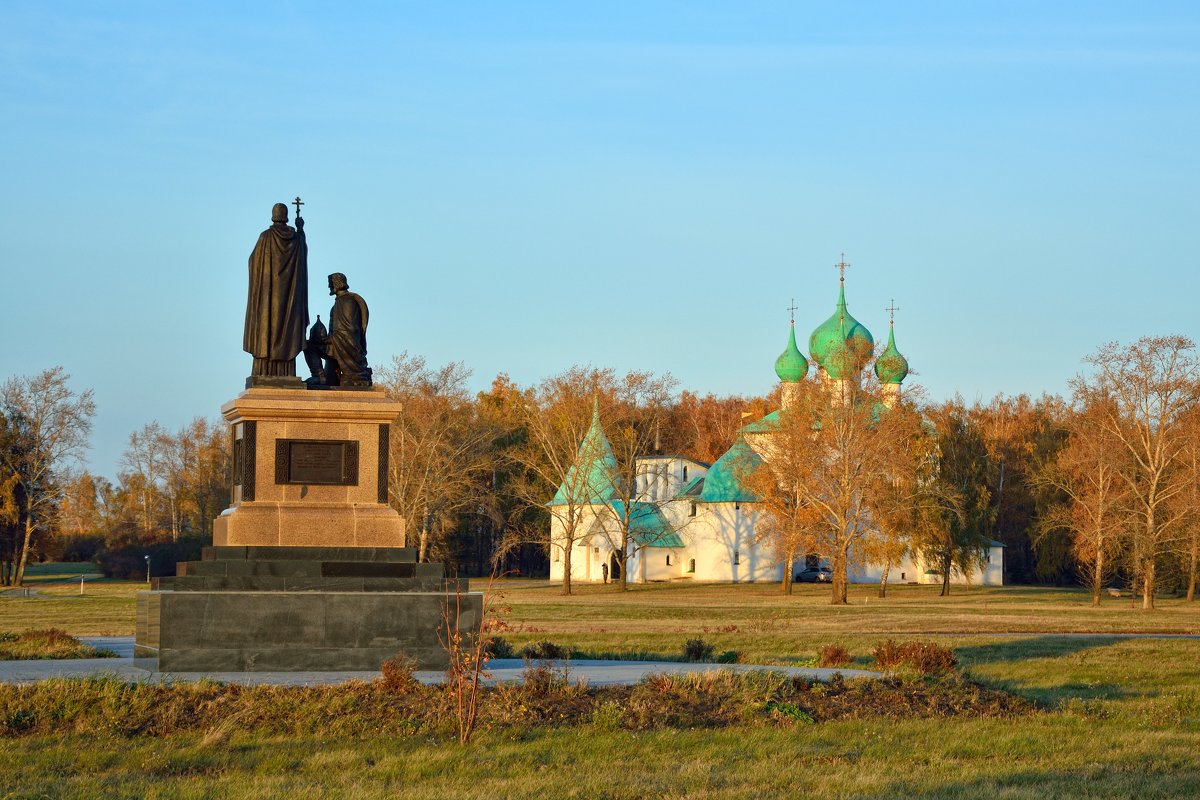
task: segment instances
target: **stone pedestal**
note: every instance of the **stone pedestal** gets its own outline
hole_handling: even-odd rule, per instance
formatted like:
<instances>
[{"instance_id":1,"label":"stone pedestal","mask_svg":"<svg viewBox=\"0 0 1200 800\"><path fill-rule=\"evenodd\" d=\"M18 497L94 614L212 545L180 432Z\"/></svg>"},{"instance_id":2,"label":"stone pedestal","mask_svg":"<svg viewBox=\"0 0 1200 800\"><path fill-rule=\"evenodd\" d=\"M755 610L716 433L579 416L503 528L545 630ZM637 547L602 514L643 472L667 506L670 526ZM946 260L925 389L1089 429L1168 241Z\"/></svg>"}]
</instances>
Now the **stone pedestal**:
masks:
<instances>
[{"instance_id":1,"label":"stone pedestal","mask_svg":"<svg viewBox=\"0 0 1200 800\"><path fill-rule=\"evenodd\" d=\"M234 442L234 486L231 506L214 523L214 544L220 546L325 546L400 547L405 544L404 519L387 504L389 428L402 407L379 390L357 391L290 389L252 387L222 407L223 416L232 426Z\"/></svg>"},{"instance_id":2,"label":"stone pedestal","mask_svg":"<svg viewBox=\"0 0 1200 800\"><path fill-rule=\"evenodd\" d=\"M401 652L416 660L421 669L443 669L449 660L438 636L448 623L469 637L478 634L482 611L482 594L467 592L466 582L444 579L442 564L417 564L414 548L304 547L205 547L201 561L178 564L176 577L158 579L152 590L138 592L135 657L164 672L325 671L378 671L383 661Z\"/></svg>"},{"instance_id":3,"label":"stone pedestal","mask_svg":"<svg viewBox=\"0 0 1200 800\"><path fill-rule=\"evenodd\" d=\"M214 523L214 547L205 548L201 561L178 564L176 577L160 579L150 591L138 592L135 656L157 670L178 672L378 670L383 661L403 651L423 669L445 668L449 659L438 637L448 624L466 637L478 634L482 612L482 594L466 592L465 581L445 580L442 564L417 564L415 549L404 548L404 520L387 504L389 428L402 408L381 391L313 390L252 386L221 409L234 434L234 474L232 504Z\"/></svg>"}]
</instances>

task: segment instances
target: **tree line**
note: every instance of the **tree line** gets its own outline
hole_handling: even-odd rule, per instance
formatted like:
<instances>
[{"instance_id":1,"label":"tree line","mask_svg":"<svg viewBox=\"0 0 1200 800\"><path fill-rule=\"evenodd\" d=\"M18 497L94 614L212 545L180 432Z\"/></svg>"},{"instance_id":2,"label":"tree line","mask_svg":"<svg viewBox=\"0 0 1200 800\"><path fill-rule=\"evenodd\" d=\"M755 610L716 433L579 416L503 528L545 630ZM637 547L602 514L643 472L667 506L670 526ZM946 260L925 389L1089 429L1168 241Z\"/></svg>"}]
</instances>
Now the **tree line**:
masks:
<instances>
[{"instance_id":1,"label":"tree line","mask_svg":"<svg viewBox=\"0 0 1200 800\"><path fill-rule=\"evenodd\" d=\"M1157 591L1180 591L1194 598L1200 544L1197 400L1200 380L1192 342L1180 336L1103 346L1090 356L1069 397L998 396L989 402L927 401L910 389L891 414L879 415L879 386L857 385L861 403L828 403L814 382L800 397L801 412L776 433L776 473L753 484L771 521L763 526L781 559L828 553L844 597L846 569L862 557L894 562L907 551L918 550L944 573L970 568L993 538L1005 544L1006 583L1086 584L1098 600L1109 586L1136 587L1149 607ZM409 541L423 560L442 561L459 574L487 574L493 567L514 574L545 574L550 556L548 501L567 480L595 408L599 409L626 501L634 498L637 456L662 452L711 464L735 442L743 425L780 406L779 390L760 396L718 396L681 390L673 376L578 365L525 387L500 374L485 391L471 391L465 364L430 365L422 357L403 353L377 372L377 384L404 404L393 430L389 501L405 517ZM19 584L26 562L61 556L72 543L90 537L110 549L204 540L229 500L230 445L224 422L199 418L175 432L151 422L131 435L114 482L79 469L96 409L89 390L75 391L62 368L6 380L0 400L0 581ZM639 544L623 535L619 551L628 559Z\"/></svg>"}]
</instances>

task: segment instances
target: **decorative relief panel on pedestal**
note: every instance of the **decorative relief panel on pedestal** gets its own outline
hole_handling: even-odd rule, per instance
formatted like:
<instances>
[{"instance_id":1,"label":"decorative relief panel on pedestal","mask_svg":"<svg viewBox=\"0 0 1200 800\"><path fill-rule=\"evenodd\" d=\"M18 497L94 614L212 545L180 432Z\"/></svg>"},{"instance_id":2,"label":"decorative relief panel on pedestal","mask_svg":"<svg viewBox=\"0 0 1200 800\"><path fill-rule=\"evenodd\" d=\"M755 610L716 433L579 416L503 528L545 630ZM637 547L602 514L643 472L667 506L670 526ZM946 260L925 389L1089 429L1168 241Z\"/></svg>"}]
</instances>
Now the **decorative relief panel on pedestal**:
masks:
<instances>
[{"instance_id":1,"label":"decorative relief panel on pedestal","mask_svg":"<svg viewBox=\"0 0 1200 800\"><path fill-rule=\"evenodd\" d=\"M389 459L390 433L390 425L382 423L379 427L378 447L377 494L377 501L382 504L388 503Z\"/></svg>"},{"instance_id":2,"label":"decorative relief panel on pedestal","mask_svg":"<svg viewBox=\"0 0 1200 800\"><path fill-rule=\"evenodd\" d=\"M235 449L235 458L238 462L235 468L235 474L237 481L241 486L241 500L246 501L254 501L255 497L256 447L256 421L248 420L242 423L242 436L240 440L240 459Z\"/></svg>"}]
</instances>

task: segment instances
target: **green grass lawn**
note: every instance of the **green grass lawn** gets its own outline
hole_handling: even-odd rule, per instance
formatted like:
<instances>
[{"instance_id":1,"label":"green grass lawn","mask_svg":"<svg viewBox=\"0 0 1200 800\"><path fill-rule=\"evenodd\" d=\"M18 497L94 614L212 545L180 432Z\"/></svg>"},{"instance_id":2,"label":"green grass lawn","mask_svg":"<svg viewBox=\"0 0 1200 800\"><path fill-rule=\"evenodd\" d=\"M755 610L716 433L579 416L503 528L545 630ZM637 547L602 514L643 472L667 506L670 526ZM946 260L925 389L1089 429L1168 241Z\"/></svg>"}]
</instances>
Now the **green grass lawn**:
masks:
<instances>
[{"instance_id":1,"label":"green grass lawn","mask_svg":"<svg viewBox=\"0 0 1200 800\"><path fill-rule=\"evenodd\" d=\"M546 639L587 651L676 655L687 638L700 637L755 662L787 663L813 656L822 644L843 643L864 667L878 642L942 632L935 641L953 648L963 670L977 679L1034 700L1042 710L1020 718L854 719L791 727L739 726L714 730L623 731L597 722L574 727L483 732L467 749L439 736L267 736L238 730L182 733L158 739L109 735L26 736L0 739L0 797L479 797L738 797L888 797L917 795L949 798L1200 797L1200 640L1120 639L1107 634L1122 632L1200 633L1200 605L1165 598L1153 613L1130 607L1128 597L1092 610L1083 591L1032 588L956 589L948 599L930 587L896 587L881 601L870 587L852 587L849 607L829 607L827 589L805 585L787 598L774 586L651 585L623 593L609 587L585 586L569 599L536 582L509 581L499 584L508 638L516 645ZM134 593L142 583L87 583L83 598L75 588L47 583L35 599L0 598L0 631L59 626L74 634L132 632ZM1095 635L1069 638L1049 635L1067 630Z\"/></svg>"}]
</instances>

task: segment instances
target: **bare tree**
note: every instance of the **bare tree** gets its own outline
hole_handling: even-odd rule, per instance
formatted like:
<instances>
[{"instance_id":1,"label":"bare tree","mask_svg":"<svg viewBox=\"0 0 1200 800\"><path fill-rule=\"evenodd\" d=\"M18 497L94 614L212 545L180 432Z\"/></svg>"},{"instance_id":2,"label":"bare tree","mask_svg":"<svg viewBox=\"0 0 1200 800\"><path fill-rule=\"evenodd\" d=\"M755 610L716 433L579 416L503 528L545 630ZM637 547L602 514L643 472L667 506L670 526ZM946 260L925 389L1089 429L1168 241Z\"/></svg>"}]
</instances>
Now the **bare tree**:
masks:
<instances>
[{"instance_id":1,"label":"bare tree","mask_svg":"<svg viewBox=\"0 0 1200 800\"><path fill-rule=\"evenodd\" d=\"M422 357L403 354L394 358L390 366L379 371L378 383L404 407L391 432L392 457L389 461L389 498L408 525L417 525L418 560L427 561L431 550L444 544L436 535L450 528L463 511L484 507L494 464L492 446L500 431L479 415L466 384L471 373L458 361L436 368L429 368Z\"/></svg>"},{"instance_id":2,"label":"bare tree","mask_svg":"<svg viewBox=\"0 0 1200 800\"><path fill-rule=\"evenodd\" d=\"M818 508L809 502L798 481L807 467L807 461L796 464L790 442L784 441L774 445L772 463L765 468L761 462L748 457L732 467L746 488L757 498L757 507L762 512L755 527L755 539L770 546L778 559L784 562L782 589L784 594L792 595L795 567L800 558L812 550L822 538L822 520Z\"/></svg>"},{"instance_id":3,"label":"bare tree","mask_svg":"<svg viewBox=\"0 0 1200 800\"><path fill-rule=\"evenodd\" d=\"M1177 501L1188 485L1186 469L1188 434L1181 418L1196 404L1200 365L1195 358L1193 341L1182 336L1144 337L1130 346L1108 343L1084 361L1095 369L1090 377L1079 376L1071 385L1083 401L1112 399L1108 404L1096 403L1103 410L1095 422L1128 457L1128 468L1119 473L1133 499L1137 522L1132 539L1134 565L1141 582L1144 609L1153 609L1158 561L1175 541L1186 512Z\"/></svg>"},{"instance_id":4,"label":"bare tree","mask_svg":"<svg viewBox=\"0 0 1200 800\"><path fill-rule=\"evenodd\" d=\"M941 596L950 594L951 577L955 572L967 578L985 563L988 554L994 509L991 505L987 479L991 468L987 447L981 431L959 398L926 409L925 413L935 432L934 474L919 495L919 516L913 547L923 555L926 561L936 567L942 581Z\"/></svg>"},{"instance_id":5,"label":"bare tree","mask_svg":"<svg viewBox=\"0 0 1200 800\"><path fill-rule=\"evenodd\" d=\"M877 597L886 598L889 578L892 570L913 549L926 521L923 512L940 499L941 485L937 480L937 438L924 428L914 402L919 395L911 389L906 395L906 401L891 408L890 433L898 439L890 449L892 457L886 468L869 477L870 491L865 495L877 532L868 542L865 553L871 560L882 565Z\"/></svg>"},{"instance_id":6,"label":"bare tree","mask_svg":"<svg viewBox=\"0 0 1200 800\"><path fill-rule=\"evenodd\" d=\"M552 518L549 531L542 529L537 533L549 546L552 561L561 561L564 571L562 594L572 594L572 559L575 546L597 518L595 506L612 502L612 476L616 463L611 446L600 430L599 397L611 394L614 380L612 371L577 366L544 380L536 387L526 391L518 412L524 437L523 445L510 450L509 457L516 465L518 478L511 487L528 507L542 509L549 505Z\"/></svg>"},{"instance_id":7,"label":"bare tree","mask_svg":"<svg viewBox=\"0 0 1200 800\"><path fill-rule=\"evenodd\" d=\"M876 476L889 473L900 458L916 418L912 413L890 413L877 384L871 381L848 380L840 383L799 382L775 429L761 446L770 476L757 479L757 489L768 515L767 529L777 531L782 538L777 546L783 553L812 553L830 561L833 573L831 604L846 604L849 573L870 556L878 530L871 511Z\"/></svg>"},{"instance_id":8,"label":"bare tree","mask_svg":"<svg viewBox=\"0 0 1200 800\"><path fill-rule=\"evenodd\" d=\"M143 535L150 536L157 526L158 506L166 476L166 467L168 444L167 430L156 420L146 424L140 429L130 433L127 446L121 457L120 464L126 470L121 479L126 488L137 494L140 500Z\"/></svg>"},{"instance_id":9,"label":"bare tree","mask_svg":"<svg viewBox=\"0 0 1200 800\"><path fill-rule=\"evenodd\" d=\"M1105 581L1112 572L1117 554L1126 541L1132 525L1129 485L1120 477L1128 468L1128 453L1113 440L1102 424L1104 417L1112 414L1111 399L1095 395L1083 397L1073 416L1068 418L1069 441L1058 453L1055 460L1043 466L1034 479L1062 493L1068 502L1052 508L1038 523L1042 536L1058 530L1066 531L1070 538L1072 552L1087 580L1092 596L1092 606L1100 606Z\"/></svg>"},{"instance_id":10,"label":"bare tree","mask_svg":"<svg viewBox=\"0 0 1200 800\"><path fill-rule=\"evenodd\" d=\"M194 530L201 534L210 534L213 521L229 503L229 472L231 464L231 450L227 426L221 421L210 421L202 417L196 417L176 435L181 454L182 482L181 492L189 509L195 512Z\"/></svg>"},{"instance_id":11,"label":"bare tree","mask_svg":"<svg viewBox=\"0 0 1200 800\"><path fill-rule=\"evenodd\" d=\"M69 376L62 367L54 367L36 375L9 378L0 389L0 400L10 428L21 446L0 451L4 466L22 495L23 536L13 582L22 586L26 566L36 535L50 530L62 493L61 474L72 465L82 460L88 445L95 408L91 389L76 394L69 386Z\"/></svg>"},{"instance_id":12,"label":"bare tree","mask_svg":"<svg viewBox=\"0 0 1200 800\"><path fill-rule=\"evenodd\" d=\"M672 396L677 382L670 374L658 377L646 372L633 371L614 384L604 417L609 421L606 426L616 468L604 474L612 501L603 506L602 515L609 524L602 525L603 534L613 549L619 571L617 582L621 590L628 589L628 565L631 558L644 549L659 544L666 530L662 528L640 535L636 530L644 520L661 518L661 507L672 498L646 499L639 491L639 458L655 452L662 426L668 421Z\"/></svg>"},{"instance_id":13,"label":"bare tree","mask_svg":"<svg viewBox=\"0 0 1200 800\"><path fill-rule=\"evenodd\" d=\"M1179 496L1179 503L1183 508L1181 531L1177 539L1178 546L1177 550L1187 583L1186 598L1188 602L1195 602L1200 560L1200 408L1193 408L1182 419L1187 435L1187 448L1183 461L1183 469L1186 488Z\"/></svg>"}]
</instances>

